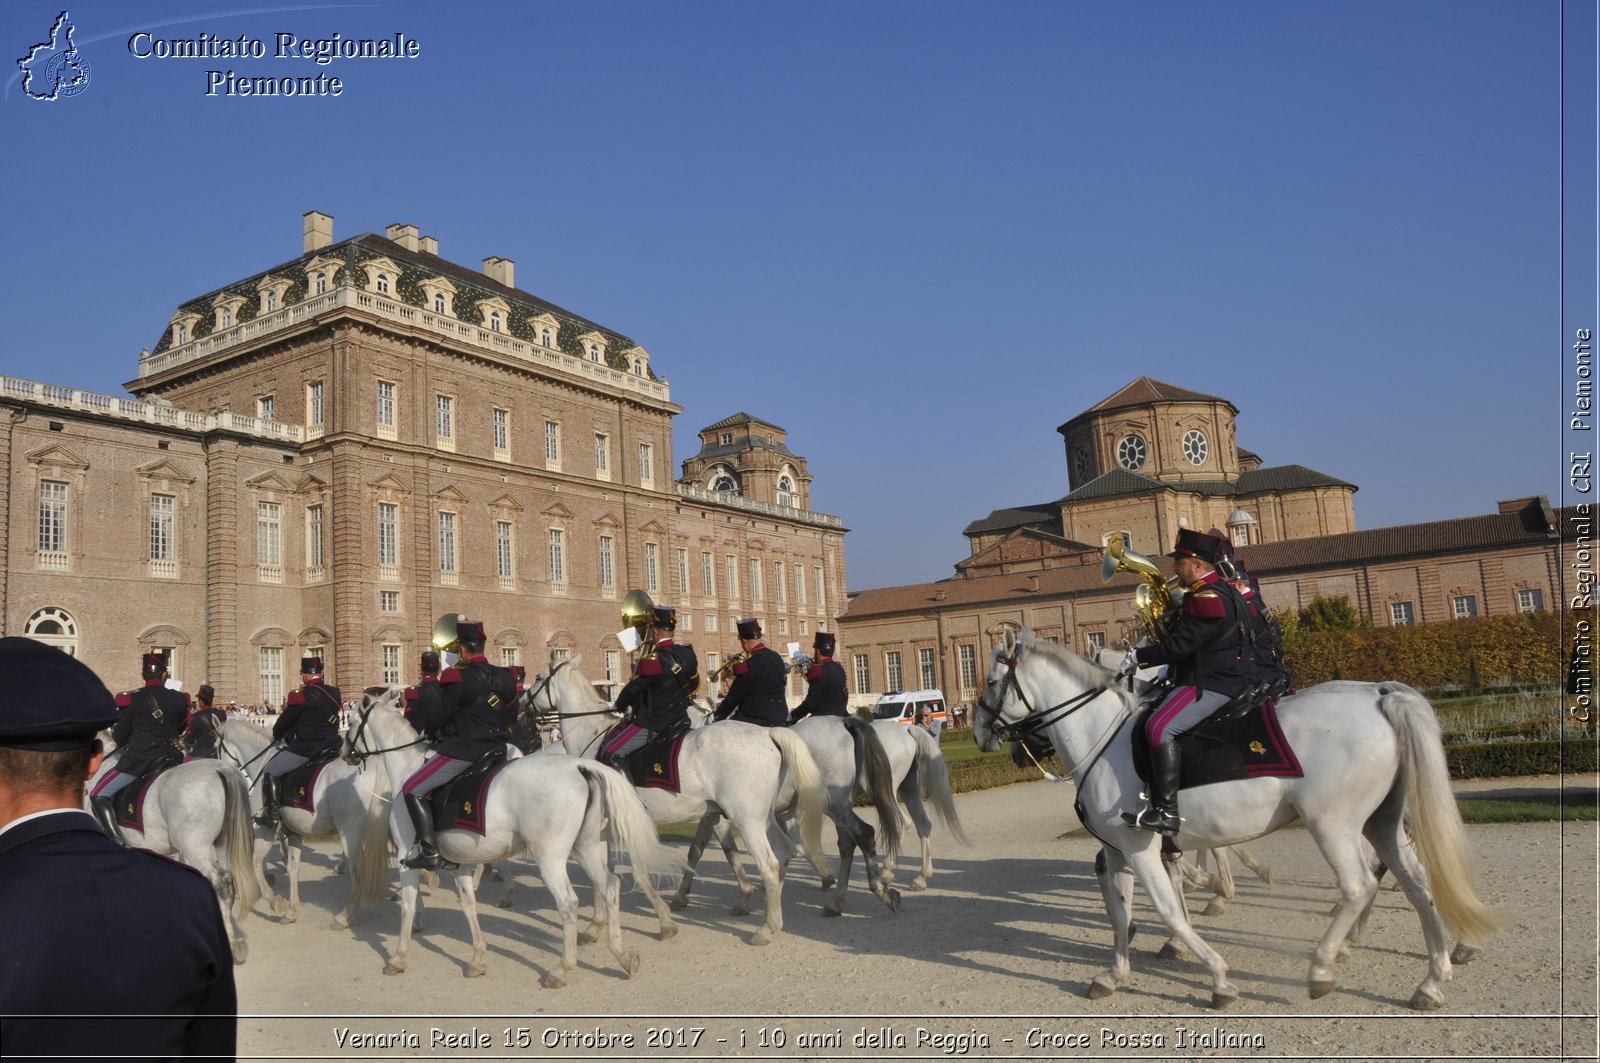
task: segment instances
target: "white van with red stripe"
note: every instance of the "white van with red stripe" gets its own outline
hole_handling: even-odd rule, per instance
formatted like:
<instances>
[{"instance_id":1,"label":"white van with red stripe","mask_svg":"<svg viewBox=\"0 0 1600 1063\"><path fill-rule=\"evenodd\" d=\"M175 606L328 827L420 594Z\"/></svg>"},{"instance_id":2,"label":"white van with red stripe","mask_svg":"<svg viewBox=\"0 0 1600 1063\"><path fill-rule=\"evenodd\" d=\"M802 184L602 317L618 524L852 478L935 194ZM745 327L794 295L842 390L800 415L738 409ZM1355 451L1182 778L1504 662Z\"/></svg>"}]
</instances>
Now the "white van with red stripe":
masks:
<instances>
[{"instance_id":1,"label":"white van with red stripe","mask_svg":"<svg viewBox=\"0 0 1600 1063\"><path fill-rule=\"evenodd\" d=\"M873 711L873 719L895 719L907 723L920 723L936 737L948 723L948 712L945 697L939 689L929 689L909 692L892 692L881 695Z\"/></svg>"}]
</instances>

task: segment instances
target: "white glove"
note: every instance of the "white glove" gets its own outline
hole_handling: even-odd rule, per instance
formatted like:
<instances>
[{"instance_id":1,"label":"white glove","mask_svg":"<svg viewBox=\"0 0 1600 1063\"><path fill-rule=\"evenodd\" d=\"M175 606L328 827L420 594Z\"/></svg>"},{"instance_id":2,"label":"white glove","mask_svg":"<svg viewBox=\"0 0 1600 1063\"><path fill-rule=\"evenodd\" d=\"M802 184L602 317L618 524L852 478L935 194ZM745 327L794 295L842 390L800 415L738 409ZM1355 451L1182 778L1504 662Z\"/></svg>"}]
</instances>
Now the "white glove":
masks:
<instances>
[{"instance_id":1,"label":"white glove","mask_svg":"<svg viewBox=\"0 0 1600 1063\"><path fill-rule=\"evenodd\" d=\"M1117 668L1116 675L1120 678L1130 676L1139 670L1136 650L1129 649Z\"/></svg>"}]
</instances>

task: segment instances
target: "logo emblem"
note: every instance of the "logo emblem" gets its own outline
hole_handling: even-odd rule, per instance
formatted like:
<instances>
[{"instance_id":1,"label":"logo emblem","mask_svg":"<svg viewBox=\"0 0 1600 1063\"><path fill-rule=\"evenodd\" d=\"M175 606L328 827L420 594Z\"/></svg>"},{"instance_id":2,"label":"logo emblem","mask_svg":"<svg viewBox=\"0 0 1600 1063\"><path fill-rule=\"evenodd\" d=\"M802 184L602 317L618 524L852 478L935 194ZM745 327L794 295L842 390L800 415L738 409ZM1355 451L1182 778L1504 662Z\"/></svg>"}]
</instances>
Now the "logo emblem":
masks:
<instances>
[{"instance_id":1,"label":"logo emblem","mask_svg":"<svg viewBox=\"0 0 1600 1063\"><path fill-rule=\"evenodd\" d=\"M1254 740L1249 745L1249 750L1258 756L1265 755L1266 749L1259 740Z\"/></svg>"},{"instance_id":2,"label":"logo emblem","mask_svg":"<svg viewBox=\"0 0 1600 1063\"><path fill-rule=\"evenodd\" d=\"M62 10L51 29L48 40L32 46L26 55L16 61L22 73L21 88L28 97L44 102L52 102L80 94L89 86L92 72L87 61L72 42L75 26L68 11Z\"/></svg>"}]
</instances>

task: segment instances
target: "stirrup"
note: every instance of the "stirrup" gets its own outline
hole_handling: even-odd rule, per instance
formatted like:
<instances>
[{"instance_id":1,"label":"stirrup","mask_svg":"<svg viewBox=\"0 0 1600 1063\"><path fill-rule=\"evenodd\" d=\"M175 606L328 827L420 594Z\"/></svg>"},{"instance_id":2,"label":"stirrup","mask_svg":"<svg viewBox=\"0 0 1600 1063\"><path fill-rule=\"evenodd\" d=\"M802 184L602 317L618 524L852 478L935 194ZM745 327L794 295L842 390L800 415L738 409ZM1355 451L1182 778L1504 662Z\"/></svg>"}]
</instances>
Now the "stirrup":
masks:
<instances>
[{"instance_id":1,"label":"stirrup","mask_svg":"<svg viewBox=\"0 0 1600 1063\"><path fill-rule=\"evenodd\" d=\"M1147 805L1136 813L1122 813L1126 823L1135 828L1170 836L1178 834L1181 829L1181 822L1176 812L1160 809L1153 805Z\"/></svg>"},{"instance_id":2,"label":"stirrup","mask_svg":"<svg viewBox=\"0 0 1600 1063\"><path fill-rule=\"evenodd\" d=\"M415 853L404 858L399 862L403 867L416 870L438 870L446 863L438 850L419 845Z\"/></svg>"}]
</instances>

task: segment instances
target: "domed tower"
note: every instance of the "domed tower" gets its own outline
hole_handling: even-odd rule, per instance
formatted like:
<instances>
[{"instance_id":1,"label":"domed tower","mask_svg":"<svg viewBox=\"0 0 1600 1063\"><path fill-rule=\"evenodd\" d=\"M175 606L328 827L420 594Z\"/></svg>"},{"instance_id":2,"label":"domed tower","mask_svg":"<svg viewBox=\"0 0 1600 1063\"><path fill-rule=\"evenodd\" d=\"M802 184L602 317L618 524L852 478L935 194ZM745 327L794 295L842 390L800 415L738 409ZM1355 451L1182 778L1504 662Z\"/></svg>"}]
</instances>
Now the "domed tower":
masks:
<instances>
[{"instance_id":1,"label":"domed tower","mask_svg":"<svg viewBox=\"0 0 1600 1063\"><path fill-rule=\"evenodd\" d=\"M1236 483L1244 465L1235 440L1236 407L1228 400L1171 385L1143 375L1110 396L1057 428L1065 443L1070 485L1074 491L1116 468L1169 484L1200 481Z\"/></svg>"},{"instance_id":2,"label":"domed tower","mask_svg":"<svg viewBox=\"0 0 1600 1063\"><path fill-rule=\"evenodd\" d=\"M681 482L714 493L736 495L747 499L800 510L809 510L809 487L812 479L804 458L789 451L785 429L742 412L701 429L701 451L683 462Z\"/></svg>"}]
</instances>

